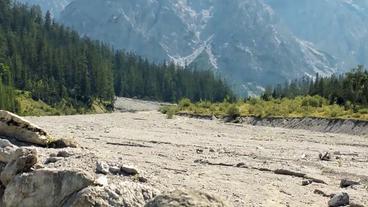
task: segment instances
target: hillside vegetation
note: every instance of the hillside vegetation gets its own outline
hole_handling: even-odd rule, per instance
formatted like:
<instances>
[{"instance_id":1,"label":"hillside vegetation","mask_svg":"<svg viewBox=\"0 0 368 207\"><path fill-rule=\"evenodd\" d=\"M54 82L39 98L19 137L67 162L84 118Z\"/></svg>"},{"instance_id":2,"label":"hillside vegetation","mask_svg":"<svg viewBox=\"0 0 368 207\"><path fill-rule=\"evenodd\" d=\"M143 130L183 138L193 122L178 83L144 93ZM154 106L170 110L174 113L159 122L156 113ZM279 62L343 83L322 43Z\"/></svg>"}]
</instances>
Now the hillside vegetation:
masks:
<instances>
[{"instance_id":1,"label":"hillside vegetation","mask_svg":"<svg viewBox=\"0 0 368 207\"><path fill-rule=\"evenodd\" d=\"M208 71L199 72L178 67L171 64L154 64L132 53L112 50L109 45L83 37L70 29L54 22L49 12L43 17L40 8L36 6L30 7L7 0L0 0L0 108L32 115L30 107L20 108L24 106L24 96L19 97L14 90L20 90L27 94L28 103L43 103L51 107L40 114L54 112L51 108L57 109L56 114L80 113L97 110L98 111L111 110L115 95L142 98L172 102L187 97L194 101L203 100L219 101L232 93L225 83Z\"/></svg>"},{"instance_id":2,"label":"hillside vegetation","mask_svg":"<svg viewBox=\"0 0 368 207\"><path fill-rule=\"evenodd\" d=\"M227 101L214 103L206 101L202 101L193 103L188 99L184 99L179 102L177 106L166 107L161 110L166 114L185 113L196 115L214 116L254 116L263 118L266 117L315 117L330 118L353 119L368 120L368 73L361 65L349 72L340 76L322 77L317 76L315 80L306 78L279 85L274 88L268 88L264 94L259 98L247 98L249 99L233 102Z\"/></svg>"}]
</instances>

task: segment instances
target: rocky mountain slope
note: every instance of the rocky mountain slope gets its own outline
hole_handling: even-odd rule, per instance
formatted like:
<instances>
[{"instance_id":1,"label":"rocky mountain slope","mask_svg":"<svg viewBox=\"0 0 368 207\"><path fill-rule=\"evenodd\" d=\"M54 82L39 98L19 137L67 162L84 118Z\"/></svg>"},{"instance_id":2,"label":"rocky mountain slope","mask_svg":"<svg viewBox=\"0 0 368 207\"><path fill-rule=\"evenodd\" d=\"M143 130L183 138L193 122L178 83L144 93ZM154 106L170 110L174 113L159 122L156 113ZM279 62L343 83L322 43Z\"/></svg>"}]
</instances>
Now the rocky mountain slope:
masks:
<instances>
[{"instance_id":1,"label":"rocky mountain slope","mask_svg":"<svg viewBox=\"0 0 368 207\"><path fill-rule=\"evenodd\" d=\"M16 1L30 5L39 5L44 12L46 13L46 11L50 11L53 17L58 18L60 14L64 9L72 0L16 0Z\"/></svg>"},{"instance_id":2,"label":"rocky mountain slope","mask_svg":"<svg viewBox=\"0 0 368 207\"><path fill-rule=\"evenodd\" d=\"M74 0L61 14L60 21L72 27L84 35L111 43L116 48L121 48L132 51L157 61L171 60L181 65L190 65L207 69L210 68L218 72L233 83L239 92L248 91L259 91L261 86L271 84L305 75L313 75L317 72L327 74L334 72L334 60L328 55L316 49L310 44L296 37L278 23L274 13L270 7L258 0L237 0L226 2L219 0L206 0L202 1L190 0L181 0L175 1L165 0L111 1L97 0Z\"/></svg>"},{"instance_id":3,"label":"rocky mountain slope","mask_svg":"<svg viewBox=\"0 0 368 207\"><path fill-rule=\"evenodd\" d=\"M297 36L301 38L314 43L319 48L336 57L339 62L340 68L349 68L361 64L368 65L368 28L367 24L368 18L368 1L364 0L276 0L265 0L275 11L288 28Z\"/></svg>"}]
</instances>

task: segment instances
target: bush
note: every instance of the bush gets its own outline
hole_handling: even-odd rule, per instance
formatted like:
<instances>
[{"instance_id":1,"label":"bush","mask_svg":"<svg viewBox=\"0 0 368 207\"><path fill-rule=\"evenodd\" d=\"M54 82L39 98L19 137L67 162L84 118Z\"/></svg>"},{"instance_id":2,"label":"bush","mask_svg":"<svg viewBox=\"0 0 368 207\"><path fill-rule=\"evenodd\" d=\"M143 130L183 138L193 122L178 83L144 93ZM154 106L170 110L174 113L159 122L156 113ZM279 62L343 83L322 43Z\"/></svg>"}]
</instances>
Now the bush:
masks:
<instances>
[{"instance_id":1,"label":"bush","mask_svg":"<svg viewBox=\"0 0 368 207\"><path fill-rule=\"evenodd\" d=\"M241 115L240 112L239 107L237 105L233 104L232 104L227 108L226 112L226 116L227 115L234 118L239 117Z\"/></svg>"},{"instance_id":2,"label":"bush","mask_svg":"<svg viewBox=\"0 0 368 207\"><path fill-rule=\"evenodd\" d=\"M179 104L179 108L182 109L190 107L192 103L191 104L191 100L187 98L184 98L180 100L178 106Z\"/></svg>"},{"instance_id":3,"label":"bush","mask_svg":"<svg viewBox=\"0 0 368 207\"><path fill-rule=\"evenodd\" d=\"M176 110L172 107L169 107L169 109L166 114L167 115L167 119L173 119L175 114L176 114Z\"/></svg>"},{"instance_id":4,"label":"bush","mask_svg":"<svg viewBox=\"0 0 368 207\"><path fill-rule=\"evenodd\" d=\"M303 98L302 102L302 106L307 106L316 107L314 108L318 107L322 107L323 103L323 98L319 96L315 96L311 97L312 96L307 96Z\"/></svg>"},{"instance_id":5,"label":"bush","mask_svg":"<svg viewBox=\"0 0 368 207\"><path fill-rule=\"evenodd\" d=\"M177 111L176 106L164 106L162 107L161 107L159 111L164 114L166 114L167 118L169 119L173 119L173 118Z\"/></svg>"}]
</instances>

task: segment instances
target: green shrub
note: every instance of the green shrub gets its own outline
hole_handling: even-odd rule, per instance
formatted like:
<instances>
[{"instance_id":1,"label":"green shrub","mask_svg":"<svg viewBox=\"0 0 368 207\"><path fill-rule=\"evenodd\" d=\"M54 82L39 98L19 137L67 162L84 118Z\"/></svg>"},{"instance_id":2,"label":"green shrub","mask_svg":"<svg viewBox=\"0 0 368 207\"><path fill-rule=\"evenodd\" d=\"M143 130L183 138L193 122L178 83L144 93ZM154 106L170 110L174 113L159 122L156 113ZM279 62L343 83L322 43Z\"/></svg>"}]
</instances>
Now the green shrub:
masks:
<instances>
[{"instance_id":1,"label":"green shrub","mask_svg":"<svg viewBox=\"0 0 368 207\"><path fill-rule=\"evenodd\" d=\"M190 99L186 98L184 98L180 100L178 105L180 109L184 109L190 107L192 103Z\"/></svg>"},{"instance_id":2,"label":"green shrub","mask_svg":"<svg viewBox=\"0 0 368 207\"><path fill-rule=\"evenodd\" d=\"M360 114L365 114L363 115L368 114L368 108L362 108L364 109L359 109L358 112Z\"/></svg>"},{"instance_id":3,"label":"green shrub","mask_svg":"<svg viewBox=\"0 0 368 207\"><path fill-rule=\"evenodd\" d=\"M174 116L177 112L177 107L175 106L164 106L160 108L159 111L164 114L166 114L167 118L169 119L173 119Z\"/></svg>"},{"instance_id":4,"label":"green shrub","mask_svg":"<svg viewBox=\"0 0 368 207\"><path fill-rule=\"evenodd\" d=\"M307 96L303 98L301 105L304 106L317 107L322 107L323 103L323 98L319 96L315 96L311 97L312 96Z\"/></svg>"},{"instance_id":5,"label":"green shrub","mask_svg":"<svg viewBox=\"0 0 368 207\"><path fill-rule=\"evenodd\" d=\"M242 114L240 114L240 110L238 106L234 104L233 104L229 105L229 106L226 111L226 115L230 116L231 117L238 117Z\"/></svg>"},{"instance_id":6,"label":"green shrub","mask_svg":"<svg viewBox=\"0 0 368 207\"><path fill-rule=\"evenodd\" d=\"M176 114L176 111L174 107L169 107L169 109L166 114L167 115L167 119L173 119L175 114Z\"/></svg>"}]
</instances>

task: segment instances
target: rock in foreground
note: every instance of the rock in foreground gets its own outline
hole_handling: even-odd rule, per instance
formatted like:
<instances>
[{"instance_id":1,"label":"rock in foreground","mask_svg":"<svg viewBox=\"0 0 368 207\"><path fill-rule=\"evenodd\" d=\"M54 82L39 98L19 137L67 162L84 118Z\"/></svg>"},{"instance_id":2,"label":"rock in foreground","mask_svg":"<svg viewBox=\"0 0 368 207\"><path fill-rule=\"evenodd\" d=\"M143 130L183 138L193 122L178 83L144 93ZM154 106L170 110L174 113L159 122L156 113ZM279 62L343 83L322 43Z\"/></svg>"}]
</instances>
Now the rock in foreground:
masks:
<instances>
[{"instance_id":1,"label":"rock in foreground","mask_svg":"<svg viewBox=\"0 0 368 207\"><path fill-rule=\"evenodd\" d=\"M34 207L42 205L44 207L50 207L61 206L69 196L93 184L93 180L90 176L83 172L66 170L45 169L43 170L39 170L29 173L24 173L16 176L6 187L3 197L4 207Z\"/></svg>"},{"instance_id":2,"label":"rock in foreground","mask_svg":"<svg viewBox=\"0 0 368 207\"><path fill-rule=\"evenodd\" d=\"M6 111L0 110L0 136L4 136L6 138L14 138L18 141L37 145L46 146L51 140L51 138L46 131L22 118L10 112Z\"/></svg>"},{"instance_id":3,"label":"rock in foreground","mask_svg":"<svg viewBox=\"0 0 368 207\"><path fill-rule=\"evenodd\" d=\"M214 196L206 193L193 191L187 191L177 190L166 194L160 195L156 197L151 201L144 206L147 207L228 207L228 204L224 203L221 199L217 198Z\"/></svg>"},{"instance_id":4,"label":"rock in foreground","mask_svg":"<svg viewBox=\"0 0 368 207\"><path fill-rule=\"evenodd\" d=\"M350 201L349 195L347 193L343 192L341 193L339 193L332 197L332 199L328 202L328 206L331 207L337 207L349 205Z\"/></svg>"},{"instance_id":5,"label":"rock in foreground","mask_svg":"<svg viewBox=\"0 0 368 207\"><path fill-rule=\"evenodd\" d=\"M76 194L72 197L65 203L63 207L78 207L101 206L105 206L134 207L139 207L144 206L147 201L151 199L158 194L158 191L150 187L132 182L122 182L117 185L113 185L102 187L92 186L84 189Z\"/></svg>"}]
</instances>

